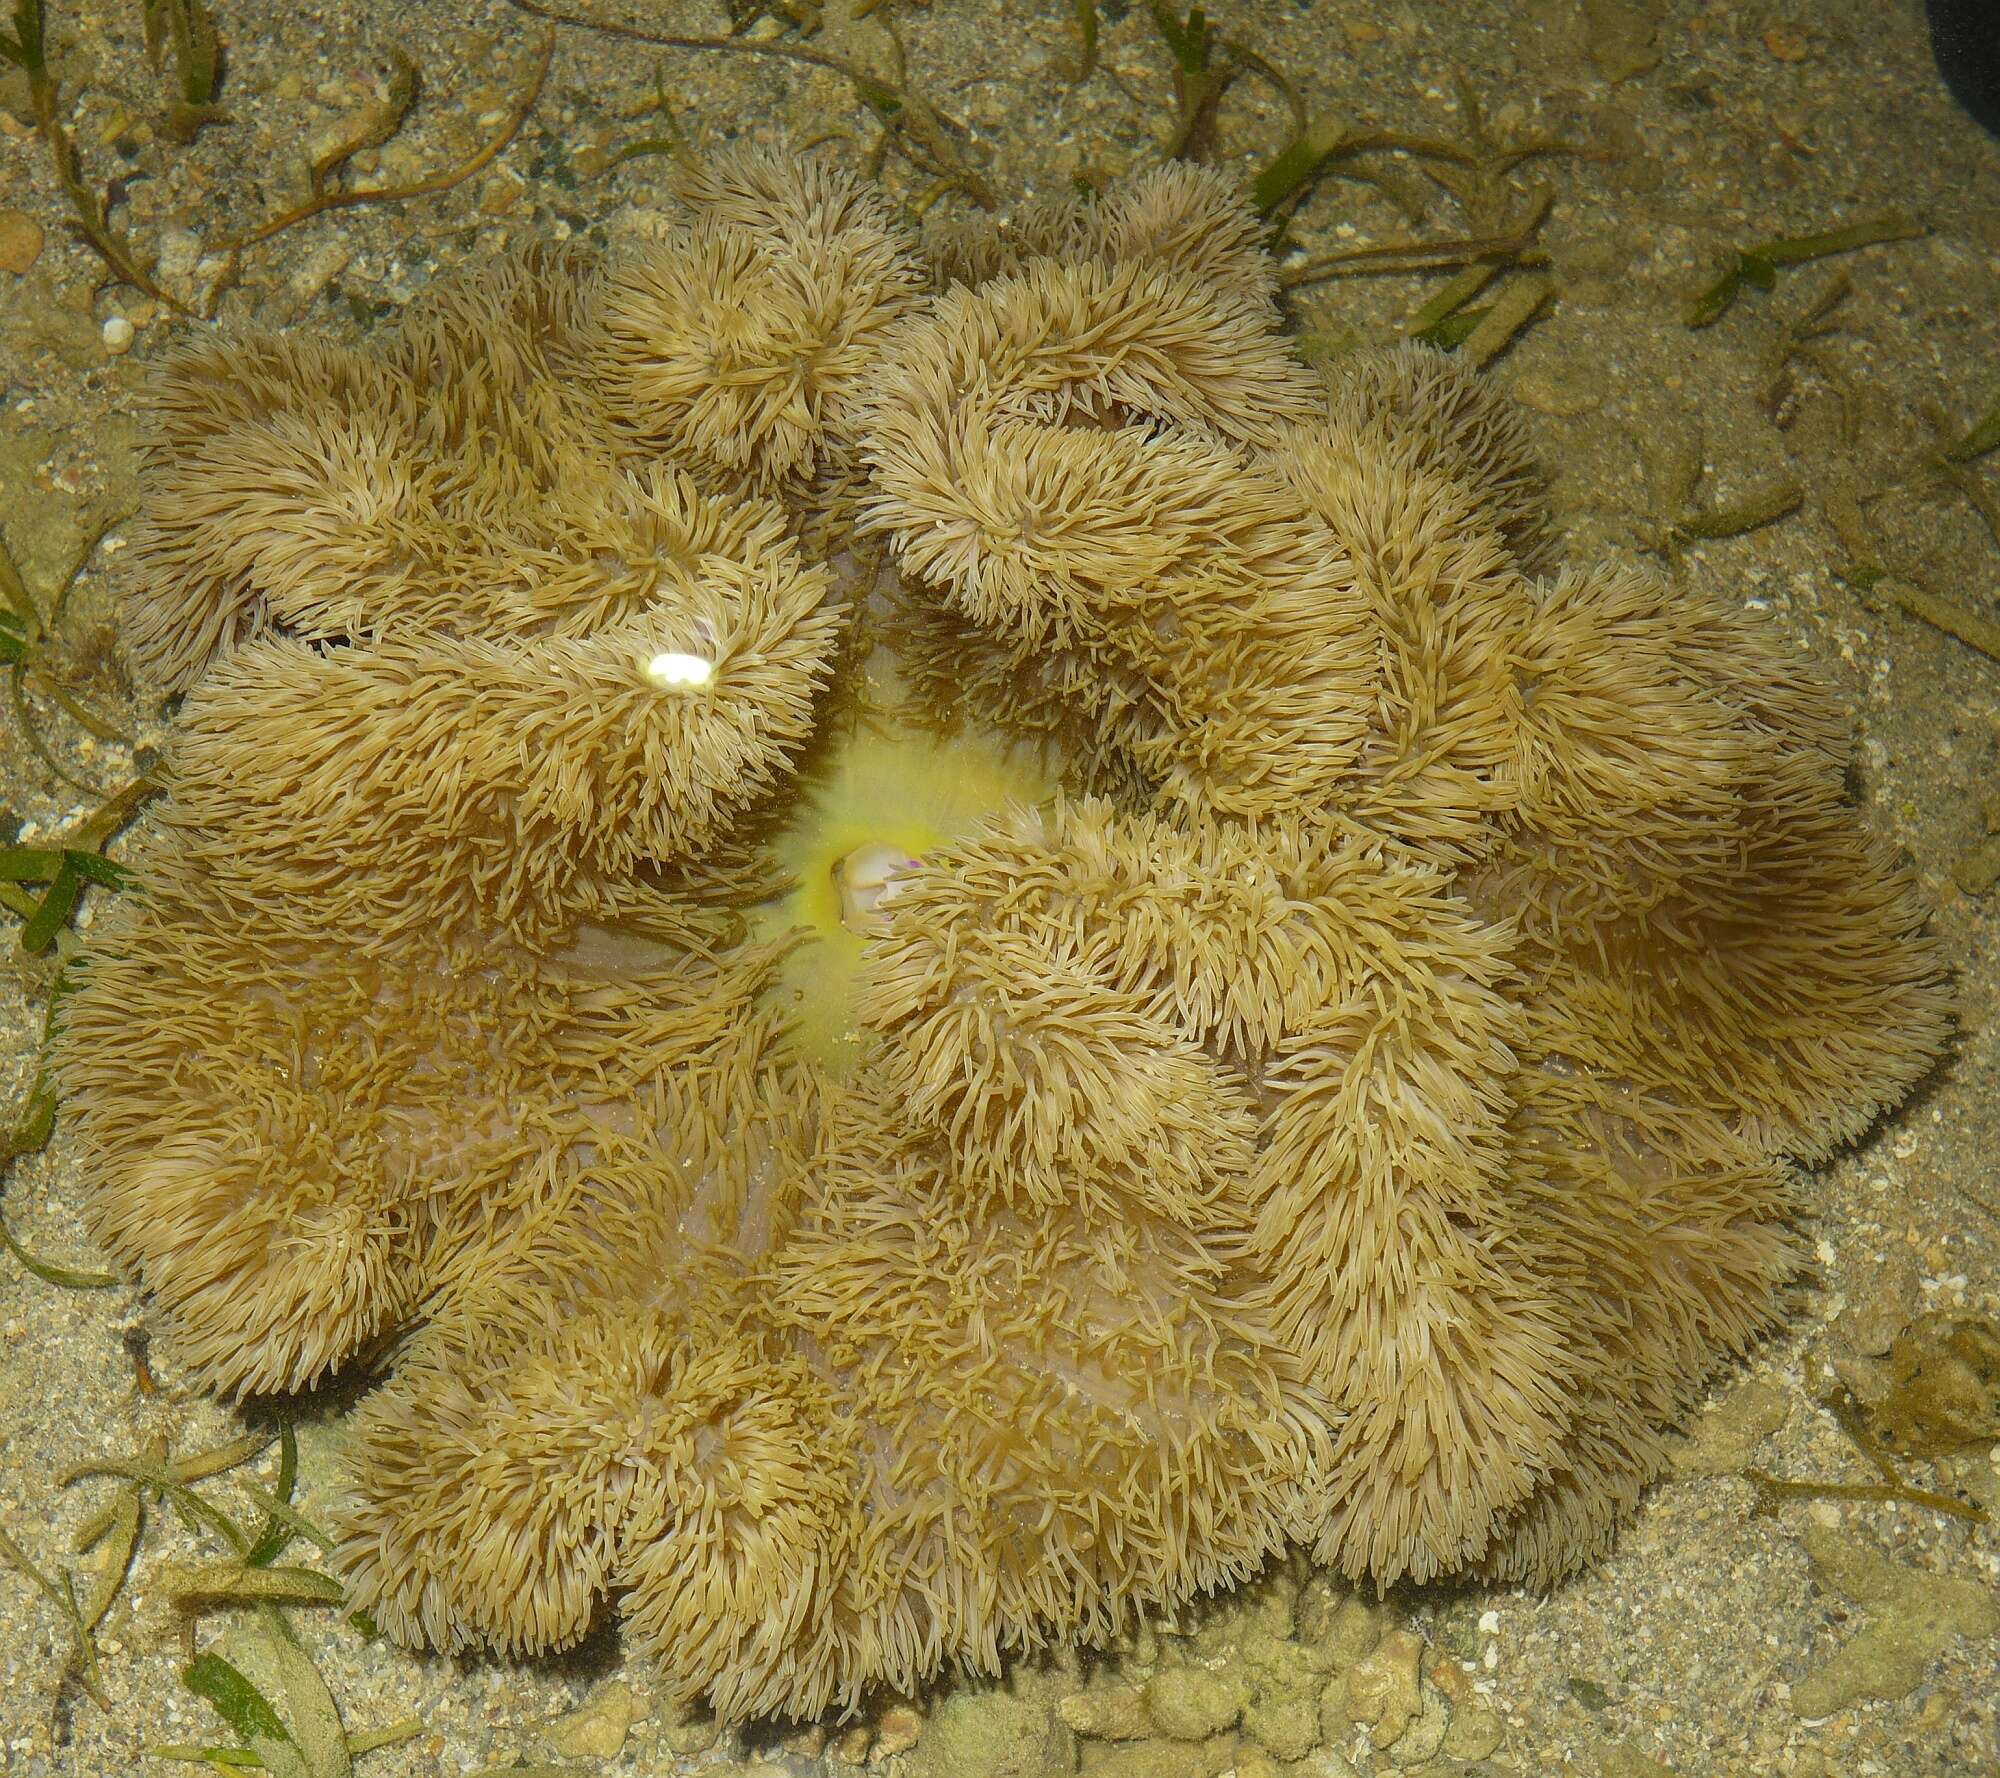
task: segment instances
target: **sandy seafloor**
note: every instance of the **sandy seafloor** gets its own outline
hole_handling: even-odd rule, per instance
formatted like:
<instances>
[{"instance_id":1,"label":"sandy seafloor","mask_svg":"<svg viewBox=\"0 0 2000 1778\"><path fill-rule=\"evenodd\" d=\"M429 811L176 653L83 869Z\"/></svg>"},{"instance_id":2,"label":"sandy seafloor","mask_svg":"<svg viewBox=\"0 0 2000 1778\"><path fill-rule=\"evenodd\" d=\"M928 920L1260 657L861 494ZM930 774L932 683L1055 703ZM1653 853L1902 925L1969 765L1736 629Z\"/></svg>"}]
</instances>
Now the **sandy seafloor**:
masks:
<instances>
[{"instance_id":1,"label":"sandy seafloor","mask_svg":"<svg viewBox=\"0 0 2000 1778\"><path fill-rule=\"evenodd\" d=\"M1501 141L1544 135L1608 152L1523 163L1515 193L1547 185L1550 307L1492 369L1533 411L1574 560L1659 556L1665 464L1696 449L1708 471L1696 498L1725 506L1788 475L1804 490L1799 511L1749 535L1689 543L1668 566L1689 585L1771 610L1853 694L1865 816L1913 854L1961 977L1963 1038L1913 1104L1814 1182L1819 1272L1795 1323L1714 1392L1675 1477L1655 1489L1609 1561L1545 1598L1506 1591L1395 1594L1364 1634L1414 1627L1433 1679L1413 1728L1379 1748L1331 1697L1318 1722L1079 1740L1049 1701L1086 1688L1075 1666L1019 1676L1011 1700L966 1693L913 1727L739 1739L673 1717L608 1630L565 1659L525 1666L411 1656L308 1610L294 1618L355 1731L415 1715L423 1732L358 1763L371 1778L551 1764L609 1773L852 1764L936 1774L1386 1772L1909 1775L2000 1771L1996 1532L1910 1505L1830 1499L1754 1517L1746 1464L1788 1477L1868 1482L1871 1470L1815 1396L1821 1366L1866 1356L1920 1311L1998 1311L2000 891L1966 894L1952 870L2000 821L2000 665L1895 605L1908 584L1995 617L2000 547L1968 495L1916 469L1939 434L2000 403L2000 147L1952 106L1933 74L1917 0L1409 0L1389 5L1224 4L1215 23L1290 76L1314 117L1435 138L1462 132L1461 76ZM403 181L459 160L498 123L542 27L496 0L217 1L230 121L178 148L159 131L170 82L145 65L136 0L50 0L64 111L92 182L119 181L116 220L174 290L209 298L208 246L300 196L307 150L354 128L397 49L422 66L423 96L396 135L355 163L352 182ZM539 232L620 236L658 199L663 162L611 158L661 125L632 114L662 90L694 145L871 133L840 77L768 58L654 51L565 28L539 106L502 157L448 194L327 214L247 253L220 316L353 338L437 273ZM158 707L123 703L115 668L122 517L133 503L135 389L184 324L115 282L72 235L18 75L0 81L0 529L44 600L87 539L111 519L66 608L60 671L154 739ZM966 126L966 146L1004 203L1145 162L1170 127L1168 61L1147 9L1102 0L1099 69L1079 86L1074 14L1061 0L895 4L912 80ZM190 1452L241 1429L162 1366L146 1393L128 1347L149 1311L135 1292L53 1290L0 1259L0 1529L52 1567L107 1484L58 1485L66 1467L164 1438ZM127 1584L99 1631L107 1715L64 1678L68 1639L50 1603L0 1568L0 1773L90 1775L149 1770L148 1744L216 1739L219 1724L178 1682L186 1629L151 1582L160 1561L198 1549L169 1513L155 1511ZM1294 228L1306 254L1479 229L1418 168L1377 158L1385 182L1325 181ZM1787 271L1701 333L1683 325L1684 302L1738 246L1894 212L1921 218L1923 236ZM1259 1624L1296 1651L1327 1628L1332 1596L1287 1583L1187 1640L1153 1635L1099 1687L1143 1679L1146 1663L1230 1673ZM1439 280L1400 276L1318 283L1295 296L1296 323L1325 347L1390 338ZM9 1223L40 1254L92 1265L62 1136L7 1181ZM0 804L40 839L89 806L23 746L12 716L0 722ZM11 955L0 977L0 1104L25 1093L46 968ZM1283 137L1282 101L1245 78L1221 111L1224 156L1252 171ZM1904 1472L2000 1508L2000 1450L1979 1443ZM1862 501L1892 578L1863 593L1827 513L1846 491ZM310 1513L332 1485L341 1401L308 1407L300 1504ZM45 734L82 776L122 783L131 762L37 704ZM603 16L689 32L724 28L721 7L603 0ZM830 1L815 45L884 66L882 30ZM1785 368L1785 330L1843 276L1851 285L1827 332ZM1991 459L1967 472L1995 506L2000 476ZM892 159L887 178L907 195L925 182Z\"/></svg>"}]
</instances>

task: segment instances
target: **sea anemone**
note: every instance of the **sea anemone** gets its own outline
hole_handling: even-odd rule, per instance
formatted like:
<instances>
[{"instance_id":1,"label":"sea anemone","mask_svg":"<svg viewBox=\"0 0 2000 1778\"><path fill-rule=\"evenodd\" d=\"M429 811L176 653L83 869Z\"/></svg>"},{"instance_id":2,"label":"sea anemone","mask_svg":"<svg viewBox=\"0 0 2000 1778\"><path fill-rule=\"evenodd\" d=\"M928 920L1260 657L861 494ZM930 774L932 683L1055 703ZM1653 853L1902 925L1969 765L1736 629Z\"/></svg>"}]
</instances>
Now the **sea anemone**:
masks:
<instances>
[{"instance_id":1,"label":"sea anemone","mask_svg":"<svg viewBox=\"0 0 2000 1778\"><path fill-rule=\"evenodd\" d=\"M1555 533L1523 426L1485 384L1416 347L1309 372L1279 332L1259 223L1214 174L1175 169L987 235L918 243L874 191L821 161L740 154L688 173L664 238L608 263L541 249L428 295L368 354L304 340L216 340L162 369L144 524L139 665L184 698L168 799L63 1008L58 1057L100 1239L152 1294L178 1362L220 1392L300 1388L395 1346L357 1418L337 1559L355 1600L401 1641L525 1654L574 1643L609 1597L672 1691L733 1715L812 1712L1052 1643L1103 1641L1140 1611L1242 1578L1288 1542L1377 1585L1473 1570L1547 1584L1601 1552L1705 1382L1780 1316L1802 1260L1796 1166L1860 1135L1938 1055L1950 1006L1920 894L1843 800L1846 725L1814 671L1757 618L1622 569L1556 569Z\"/></svg>"}]
</instances>

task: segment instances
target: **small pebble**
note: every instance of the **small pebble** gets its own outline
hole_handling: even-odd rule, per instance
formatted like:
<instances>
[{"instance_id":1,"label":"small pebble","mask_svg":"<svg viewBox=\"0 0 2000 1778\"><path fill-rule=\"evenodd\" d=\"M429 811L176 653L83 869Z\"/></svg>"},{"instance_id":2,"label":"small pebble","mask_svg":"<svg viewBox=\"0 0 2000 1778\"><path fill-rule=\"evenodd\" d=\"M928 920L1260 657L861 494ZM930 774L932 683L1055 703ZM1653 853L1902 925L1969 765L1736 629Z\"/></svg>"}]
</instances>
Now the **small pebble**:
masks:
<instances>
[{"instance_id":1,"label":"small pebble","mask_svg":"<svg viewBox=\"0 0 2000 1778\"><path fill-rule=\"evenodd\" d=\"M1367 1729L1370 1742L1379 1749L1393 1745L1416 1719L1421 1708L1419 1666L1423 1650L1422 1639L1409 1630L1397 1630L1384 1637L1372 1653L1354 1666L1347 1678L1346 1703L1348 1718Z\"/></svg>"},{"instance_id":2,"label":"small pebble","mask_svg":"<svg viewBox=\"0 0 2000 1778\"><path fill-rule=\"evenodd\" d=\"M1504 1723L1497 1713L1483 1704L1471 1704L1454 1709L1440 1748L1445 1757L1456 1761L1475 1762L1486 1759L1499 1748L1504 1738Z\"/></svg>"},{"instance_id":3,"label":"small pebble","mask_svg":"<svg viewBox=\"0 0 2000 1778\"><path fill-rule=\"evenodd\" d=\"M1421 1687L1421 1708L1417 1716L1393 1742L1384 1749L1390 1766L1398 1768L1427 1768L1442 1746L1455 1714L1449 1700L1432 1687Z\"/></svg>"},{"instance_id":4,"label":"small pebble","mask_svg":"<svg viewBox=\"0 0 2000 1778\"><path fill-rule=\"evenodd\" d=\"M105 349L114 354L121 354L129 350L135 336L135 329L130 320L121 315L114 315L107 318L102 325L101 336Z\"/></svg>"},{"instance_id":5,"label":"small pebble","mask_svg":"<svg viewBox=\"0 0 2000 1778\"><path fill-rule=\"evenodd\" d=\"M289 278L288 287L293 298L302 305L315 300L352 260L352 250L343 242L335 239L316 248Z\"/></svg>"},{"instance_id":6,"label":"small pebble","mask_svg":"<svg viewBox=\"0 0 2000 1778\"><path fill-rule=\"evenodd\" d=\"M0 272L23 275L33 266L41 253L46 234L40 224L22 211L9 209L0 211Z\"/></svg>"},{"instance_id":7,"label":"small pebble","mask_svg":"<svg viewBox=\"0 0 2000 1778\"><path fill-rule=\"evenodd\" d=\"M875 1738L870 1754L870 1764L877 1764L894 1755L908 1751L916 1746L920 1737L924 1719L923 1712L911 1703L894 1704L881 1712L875 1727Z\"/></svg>"},{"instance_id":8,"label":"small pebble","mask_svg":"<svg viewBox=\"0 0 2000 1778\"><path fill-rule=\"evenodd\" d=\"M720 1727L712 1712L702 1709L684 1708L670 1713L661 1730L661 1743L671 1752L682 1755L696 1755L707 1752L720 1739Z\"/></svg>"},{"instance_id":9,"label":"small pebble","mask_svg":"<svg viewBox=\"0 0 2000 1778\"><path fill-rule=\"evenodd\" d=\"M170 226L161 230L158 240L158 250L154 268L157 277L170 285L183 283L192 277L203 252L203 244L200 236L186 227Z\"/></svg>"},{"instance_id":10,"label":"small pebble","mask_svg":"<svg viewBox=\"0 0 2000 1778\"><path fill-rule=\"evenodd\" d=\"M612 1759L622 1751L635 1714L635 1699L630 1687L621 1682L611 1682L583 1706L560 1719L548 1729L549 1745L566 1758Z\"/></svg>"},{"instance_id":11,"label":"small pebble","mask_svg":"<svg viewBox=\"0 0 2000 1778\"><path fill-rule=\"evenodd\" d=\"M1145 1687L1145 1702L1150 1719L1159 1731L1174 1740L1199 1741L1230 1728L1240 1719L1248 1693L1240 1679L1195 1668L1171 1668L1155 1674Z\"/></svg>"},{"instance_id":12,"label":"small pebble","mask_svg":"<svg viewBox=\"0 0 2000 1778\"><path fill-rule=\"evenodd\" d=\"M1138 1685L1121 1685L1073 1694L1058 1701L1058 1715L1076 1733L1090 1739L1121 1741L1146 1737L1154 1725L1147 1709L1145 1693Z\"/></svg>"},{"instance_id":13,"label":"small pebble","mask_svg":"<svg viewBox=\"0 0 2000 1778\"><path fill-rule=\"evenodd\" d=\"M826 1759L834 1765L851 1767L862 1765L868 1758L873 1739L873 1729L867 1723L856 1723L849 1726L834 1737L826 1749Z\"/></svg>"},{"instance_id":14,"label":"small pebble","mask_svg":"<svg viewBox=\"0 0 2000 1778\"><path fill-rule=\"evenodd\" d=\"M1278 1690L1269 1695L1258 1695L1242 1714L1242 1732L1275 1759L1290 1763L1303 1760L1320 1743L1322 1732L1318 1698L1314 1693Z\"/></svg>"}]
</instances>

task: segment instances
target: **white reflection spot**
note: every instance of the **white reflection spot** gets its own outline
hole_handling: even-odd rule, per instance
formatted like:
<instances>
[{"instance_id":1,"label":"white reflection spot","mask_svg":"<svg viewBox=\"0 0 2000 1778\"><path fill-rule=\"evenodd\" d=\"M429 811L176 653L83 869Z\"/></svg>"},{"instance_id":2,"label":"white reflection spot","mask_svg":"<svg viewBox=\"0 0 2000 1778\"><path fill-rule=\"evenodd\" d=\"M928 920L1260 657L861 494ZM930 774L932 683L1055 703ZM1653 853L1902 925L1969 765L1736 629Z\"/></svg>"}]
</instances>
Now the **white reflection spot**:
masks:
<instances>
[{"instance_id":1,"label":"white reflection spot","mask_svg":"<svg viewBox=\"0 0 2000 1778\"><path fill-rule=\"evenodd\" d=\"M645 668L646 676L661 689L681 689L701 686L710 682L714 673L714 662L699 655L677 652L664 652L651 657Z\"/></svg>"}]
</instances>

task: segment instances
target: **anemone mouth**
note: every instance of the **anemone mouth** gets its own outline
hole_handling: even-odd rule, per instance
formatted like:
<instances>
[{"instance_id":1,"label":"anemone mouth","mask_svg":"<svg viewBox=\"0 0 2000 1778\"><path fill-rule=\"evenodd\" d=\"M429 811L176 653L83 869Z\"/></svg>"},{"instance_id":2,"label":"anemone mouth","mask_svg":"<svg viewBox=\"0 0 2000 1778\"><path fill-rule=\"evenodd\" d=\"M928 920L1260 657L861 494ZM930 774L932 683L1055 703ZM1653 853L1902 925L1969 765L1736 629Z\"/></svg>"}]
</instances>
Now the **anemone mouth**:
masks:
<instances>
[{"instance_id":1,"label":"anemone mouth","mask_svg":"<svg viewBox=\"0 0 2000 1778\"><path fill-rule=\"evenodd\" d=\"M899 846L883 842L868 842L843 855L830 868L844 928L865 938L885 928L889 906L902 882L923 862Z\"/></svg>"},{"instance_id":2,"label":"anemone mouth","mask_svg":"<svg viewBox=\"0 0 2000 1778\"><path fill-rule=\"evenodd\" d=\"M762 848L785 888L752 912L752 935L788 945L765 999L789 1023L802 1059L844 1076L856 1063L864 1037L854 1009L853 989L868 943L884 929L896 894L930 855L1013 808L1045 808L1056 794L1065 763L1051 746L1016 740L977 720L956 717L947 733L889 645L877 643L842 682L808 758L802 762Z\"/></svg>"}]
</instances>

